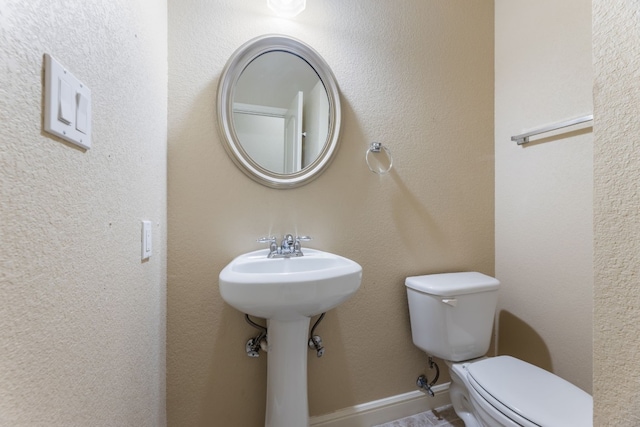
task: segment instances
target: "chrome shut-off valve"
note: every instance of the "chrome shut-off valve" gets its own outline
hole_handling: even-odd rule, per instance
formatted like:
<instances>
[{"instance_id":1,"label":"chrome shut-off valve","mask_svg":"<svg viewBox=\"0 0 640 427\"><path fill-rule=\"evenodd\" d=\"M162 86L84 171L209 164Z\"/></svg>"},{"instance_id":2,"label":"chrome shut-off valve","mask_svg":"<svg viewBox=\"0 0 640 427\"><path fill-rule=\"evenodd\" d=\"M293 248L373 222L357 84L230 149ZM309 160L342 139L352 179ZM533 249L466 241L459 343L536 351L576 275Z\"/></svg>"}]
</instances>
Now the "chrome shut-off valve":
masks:
<instances>
[{"instance_id":1,"label":"chrome shut-off valve","mask_svg":"<svg viewBox=\"0 0 640 427\"><path fill-rule=\"evenodd\" d=\"M428 360L429 364L429 369L435 369L435 377L430 383L426 375L421 375L417 378L416 383L417 387L424 390L430 396L434 398L435 394L432 388L436 383L439 378L439 368L437 364L433 360L430 355Z\"/></svg>"},{"instance_id":2,"label":"chrome shut-off valve","mask_svg":"<svg viewBox=\"0 0 640 427\"><path fill-rule=\"evenodd\" d=\"M259 355L260 350L264 351L268 351L268 347L267 336L263 334L257 336L248 340L246 344L245 349L247 356L257 358L260 354Z\"/></svg>"},{"instance_id":3,"label":"chrome shut-off valve","mask_svg":"<svg viewBox=\"0 0 640 427\"><path fill-rule=\"evenodd\" d=\"M267 328L258 324L251 320L248 314L245 314L245 318L246 322L261 332L258 335L250 339L246 342L245 349L247 356L255 358L259 357L260 350L267 352L268 350L268 341Z\"/></svg>"},{"instance_id":4,"label":"chrome shut-off valve","mask_svg":"<svg viewBox=\"0 0 640 427\"><path fill-rule=\"evenodd\" d=\"M252 338L247 341L245 348L245 350L248 356L256 358L259 357L260 346L259 342L256 338Z\"/></svg>"},{"instance_id":5,"label":"chrome shut-off valve","mask_svg":"<svg viewBox=\"0 0 640 427\"><path fill-rule=\"evenodd\" d=\"M322 340L320 336L314 334L315 331L320 322L324 319L326 313L322 313L316 321L311 329L308 342L308 345L311 350L315 350L318 358L322 357L325 351Z\"/></svg>"},{"instance_id":6,"label":"chrome shut-off valve","mask_svg":"<svg viewBox=\"0 0 640 427\"><path fill-rule=\"evenodd\" d=\"M324 354L325 349L324 349L321 337L317 335L313 335L309 340L308 344L310 349L314 350L315 348L317 357L322 357Z\"/></svg>"}]
</instances>

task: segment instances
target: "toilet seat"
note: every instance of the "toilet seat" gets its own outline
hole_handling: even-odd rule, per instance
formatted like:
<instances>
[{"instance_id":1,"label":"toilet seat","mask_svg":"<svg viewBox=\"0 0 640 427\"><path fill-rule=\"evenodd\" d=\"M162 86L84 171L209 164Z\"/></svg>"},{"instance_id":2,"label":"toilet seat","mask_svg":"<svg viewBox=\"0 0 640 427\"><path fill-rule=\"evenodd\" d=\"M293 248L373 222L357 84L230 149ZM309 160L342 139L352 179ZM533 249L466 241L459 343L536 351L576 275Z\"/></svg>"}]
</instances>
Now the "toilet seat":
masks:
<instances>
[{"instance_id":1,"label":"toilet seat","mask_svg":"<svg viewBox=\"0 0 640 427\"><path fill-rule=\"evenodd\" d=\"M470 386L468 390L472 403L476 411L477 416L493 427L496 421L498 426L517 427L540 427L539 425L532 422L527 419L520 416L515 412L510 409L494 398L489 394L469 375L466 380Z\"/></svg>"},{"instance_id":2,"label":"toilet seat","mask_svg":"<svg viewBox=\"0 0 640 427\"><path fill-rule=\"evenodd\" d=\"M498 356L467 364L468 380L474 391L501 413L518 424L526 426L542 426L547 427L592 426L592 397L587 393L559 377L533 365L509 356Z\"/></svg>"}]
</instances>

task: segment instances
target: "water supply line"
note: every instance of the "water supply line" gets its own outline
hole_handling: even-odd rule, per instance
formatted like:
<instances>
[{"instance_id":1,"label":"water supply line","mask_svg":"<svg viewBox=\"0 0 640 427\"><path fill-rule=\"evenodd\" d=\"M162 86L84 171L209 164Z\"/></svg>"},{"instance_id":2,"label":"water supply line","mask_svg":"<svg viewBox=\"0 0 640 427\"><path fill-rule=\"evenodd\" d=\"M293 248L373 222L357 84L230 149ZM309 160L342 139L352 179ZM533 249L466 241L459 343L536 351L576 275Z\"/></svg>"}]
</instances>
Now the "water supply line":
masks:
<instances>
[{"instance_id":1,"label":"water supply line","mask_svg":"<svg viewBox=\"0 0 640 427\"><path fill-rule=\"evenodd\" d=\"M268 352L268 341L267 328L254 322L247 313L245 315L245 319L248 324L260 331L258 335L248 340L245 346L245 350L248 356L256 358L260 356L259 352L262 351ZM323 345L322 338L318 335L314 335L315 330L327 313L322 313L311 328L308 344L309 348L316 351L317 357L323 357L325 349Z\"/></svg>"},{"instance_id":2,"label":"water supply line","mask_svg":"<svg viewBox=\"0 0 640 427\"><path fill-rule=\"evenodd\" d=\"M318 358L323 356L324 352L324 349L321 337L318 335L314 335L315 330L318 325L323 319L326 313L322 313L316 321L311 329L310 333L310 337L308 343L309 348L313 350L314 349L316 350L316 354Z\"/></svg>"},{"instance_id":3,"label":"water supply line","mask_svg":"<svg viewBox=\"0 0 640 427\"><path fill-rule=\"evenodd\" d=\"M245 316L245 320L252 326L261 331L258 335L248 340L245 347L246 354L250 357L259 357L260 350L267 352L268 350L268 345L267 328L252 321L247 313Z\"/></svg>"},{"instance_id":4,"label":"water supply line","mask_svg":"<svg viewBox=\"0 0 640 427\"><path fill-rule=\"evenodd\" d=\"M432 397L436 396L432 388L436 383L439 377L439 368L437 364L433 360L432 356L429 356L428 360L429 364L429 369L435 369L435 377L430 383L425 375L420 375L417 379L416 384L418 388L422 389Z\"/></svg>"}]
</instances>

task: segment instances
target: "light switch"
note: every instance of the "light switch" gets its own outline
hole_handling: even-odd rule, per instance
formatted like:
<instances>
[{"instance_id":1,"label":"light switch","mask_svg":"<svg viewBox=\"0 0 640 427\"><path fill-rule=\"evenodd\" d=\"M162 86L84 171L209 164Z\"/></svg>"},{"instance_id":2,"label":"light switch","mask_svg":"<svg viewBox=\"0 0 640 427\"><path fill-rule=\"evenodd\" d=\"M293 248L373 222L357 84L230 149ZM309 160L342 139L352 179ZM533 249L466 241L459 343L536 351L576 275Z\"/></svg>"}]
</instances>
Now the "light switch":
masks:
<instances>
[{"instance_id":1,"label":"light switch","mask_svg":"<svg viewBox=\"0 0 640 427\"><path fill-rule=\"evenodd\" d=\"M152 254L152 225L151 221L142 221L142 260L148 259Z\"/></svg>"},{"instance_id":2,"label":"light switch","mask_svg":"<svg viewBox=\"0 0 640 427\"><path fill-rule=\"evenodd\" d=\"M87 134L88 122L88 98L81 93L77 93L76 96L77 103L76 114L76 129L84 134Z\"/></svg>"},{"instance_id":3,"label":"light switch","mask_svg":"<svg viewBox=\"0 0 640 427\"><path fill-rule=\"evenodd\" d=\"M78 80L73 74L50 55L45 53L44 58L45 71L44 88L44 130L74 144L86 149L91 148L91 92L88 87Z\"/></svg>"},{"instance_id":4,"label":"light switch","mask_svg":"<svg viewBox=\"0 0 640 427\"><path fill-rule=\"evenodd\" d=\"M73 119L74 108L73 95L73 91L71 86L66 81L62 79L58 79L59 87L59 110L58 119L67 125L71 123Z\"/></svg>"}]
</instances>

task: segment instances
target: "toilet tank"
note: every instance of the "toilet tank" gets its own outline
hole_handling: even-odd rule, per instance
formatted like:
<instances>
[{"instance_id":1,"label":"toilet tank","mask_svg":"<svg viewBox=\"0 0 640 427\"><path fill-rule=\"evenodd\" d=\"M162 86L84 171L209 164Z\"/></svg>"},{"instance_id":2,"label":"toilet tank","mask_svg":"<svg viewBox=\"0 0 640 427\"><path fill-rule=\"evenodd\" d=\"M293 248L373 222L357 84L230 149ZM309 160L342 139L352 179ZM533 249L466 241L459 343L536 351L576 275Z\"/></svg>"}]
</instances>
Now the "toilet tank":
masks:
<instances>
[{"instance_id":1,"label":"toilet tank","mask_svg":"<svg viewBox=\"0 0 640 427\"><path fill-rule=\"evenodd\" d=\"M477 272L462 272L436 274L408 277L405 282L407 290L412 336L414 344L429 354L448 361L458 362L484 356L489 348L497 300L497 292L500 284L497 279Z\"/></svg>"}]
</instances>

